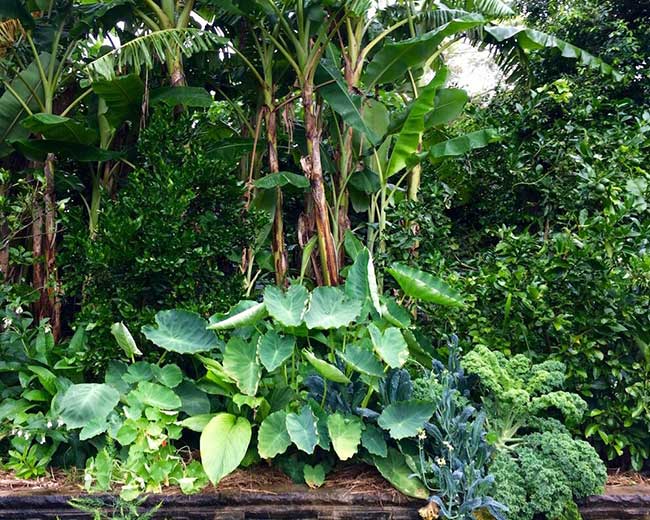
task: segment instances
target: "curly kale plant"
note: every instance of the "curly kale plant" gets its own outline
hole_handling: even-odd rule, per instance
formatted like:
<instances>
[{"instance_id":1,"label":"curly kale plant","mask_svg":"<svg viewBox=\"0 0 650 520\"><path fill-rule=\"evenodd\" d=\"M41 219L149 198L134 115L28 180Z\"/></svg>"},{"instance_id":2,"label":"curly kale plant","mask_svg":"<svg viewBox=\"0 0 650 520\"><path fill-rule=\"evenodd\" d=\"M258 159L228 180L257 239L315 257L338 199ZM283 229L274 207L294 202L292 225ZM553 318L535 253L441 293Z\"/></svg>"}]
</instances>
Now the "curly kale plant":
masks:
<instances>
[{"instance_id":1,"label":"curly kale plant","mask_svg":"<svg viewBox=\"0 0 650 520\"><path fill-rule=\"evenodd\" d=\"M534 365L526 356L517 355L509 359L500 353L490 351L486 346L479 346L464 357L462 363L467 373L478 377L482 398L491 428L490 439L498 451L489 469L496 482L495 499L508 505L508 518L512 520L532 520L538 514L549 520L571 520L580 518L575 501L584 497L602 492L607 477L605 468L597 453L587 442L573 438L564 423L575 424L580 420L587 407L586 403L577 395L562 390L565 378L565 367L561 362L549 361Z\"/></svg>"},{"instance_id":2,"label":"curly kale plant","mask_svg":"<svg viewBox=\"0 0 650 520\"><path fill-rule=\"evenodd\" d=\"M558 361L549 360L535 365L525 355L517 355L509 359L501 353L492 351L484 345L480 345L463 357L462 364L467 373L478 377L482 398L491 428L490 436L497 448L504 448L509 444L515 442L517 433L523 428L539 428L539 415L547 416L553 412L559 412L558 418L562 418L570 425L578 423L587 409L587 403L576 394L567 392L562 390L565 380L565 365Z\"/></svg>"},{"instance_id":3,"label":"curly kale plant","mask_svg":"<svg viewBox=\"0 0 650 520\"><path fill-rule=\"evenodd\" d=\"M590 495L602 493L606 477L605 467L593 448L585 441L573 439L568 433L545 432L526 435L513 451L500 451L489 469L497 483L495 499L507 504L509 509L508 519L531 520L538 514L545 514L549 520L567 520L580 518L574 501Z\"/></svg>"}]
</instances>

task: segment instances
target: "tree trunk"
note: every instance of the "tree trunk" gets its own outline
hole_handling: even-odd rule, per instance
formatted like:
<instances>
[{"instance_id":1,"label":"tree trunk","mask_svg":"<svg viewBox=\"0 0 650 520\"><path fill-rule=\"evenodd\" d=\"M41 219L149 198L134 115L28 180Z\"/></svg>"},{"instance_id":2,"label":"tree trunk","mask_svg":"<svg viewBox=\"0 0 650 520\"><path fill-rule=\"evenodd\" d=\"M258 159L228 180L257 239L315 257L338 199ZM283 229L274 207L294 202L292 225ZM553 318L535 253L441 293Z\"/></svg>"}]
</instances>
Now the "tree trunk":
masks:
<instances>
[{"instance_id":1,"label":"tree trunk","mask_svg":"<svg viewBox=\"0 0 650 520\"><path fill-rule=\"evenodd\" d=\"M279 287L286 285L286 280L288 265L287 256L284 239L283 214L283 195L280 187L276 187L276 200L272 232L272 249L274 261L276 283ZM266 123L269 170L271 174L279 172L279 163L277 149L277 117L276 112L267 106L266 117Z\"/></svg>"},{"instance_id":2,"label":"tree trunk","mask_svg":"<svg viewBox=\"0 0 650 520\"><path fill-rule=\"evenodd\" d=\"M321 264L325 285L339 285L338 260L330 225L327 202L324 189L324 183L320 152L321 129L319 123L318 110L314 102L313 84L308 79L302 87L307 143L309 156L301 158L301 165L311 184L311 194L318 238Z\"/></svg>"},{"instance_id":3,"label":"tree trunk","mask_svg":"<svg viewBox=\"0 0 650 520\"><path fill-rule=\"evenodd\" d=\"M52 330L55 341L60 337L61 327L61 304L59 296L60 286L56 264L56 237L57 233L56 216L56 201L54 175L54 155L49 153L44 166L45 181L44 202L45 208L44 231L44 243L45 289L41 294L42 305L40 318L49 317Z\"/></svg>"},{"instance_id":4,"label":"tree trunk","mask_svg":"<svg viewBox=\"0 0 650 520\"><path fill-rule=\"evenodd\" d=\"M6 222L6 216L3 212L0 216L0 281L5 282L9 282L9 228ZM0 198L7 196L7 189L5 185L0 185Z\"/></svg>"}]
</instances>

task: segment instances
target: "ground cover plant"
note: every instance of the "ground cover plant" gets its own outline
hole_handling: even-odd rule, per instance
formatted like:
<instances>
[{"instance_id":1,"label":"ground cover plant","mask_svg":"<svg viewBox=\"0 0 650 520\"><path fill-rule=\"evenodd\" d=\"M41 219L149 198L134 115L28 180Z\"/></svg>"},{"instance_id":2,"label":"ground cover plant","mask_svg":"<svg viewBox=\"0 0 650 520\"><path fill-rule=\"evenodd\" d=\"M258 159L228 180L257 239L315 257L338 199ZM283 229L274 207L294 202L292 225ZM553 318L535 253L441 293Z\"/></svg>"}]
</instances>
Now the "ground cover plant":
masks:
<instances>
[{"instance_id":1,"label":"ground cover plant","mask_svg":"<svg viewBox=\"0 0 650 520\"><path fill-rule=\"evenodd\" d=\"M79 470L86 491L118 493L123 517L135 512L140 495L176 487L188 494L216 485L236 469L270 465L314 489L342 464L370 465L401 493L427 501L420 513L424 518L579 519L577 501L602 492L607 476L601 457L641 471L648 457L648 184L646 164L649 110L643 97L648 19L643 9L608 3L486 0L377 4L371 1L59 0L7 0L0 10L0 464L22 478L39 477L53 467ZM506 79L495 93L477 100L456 85L449 57L459 42L487 50ZM100 508L78 503L100 517Z\"/></svg>"}]
</instances>

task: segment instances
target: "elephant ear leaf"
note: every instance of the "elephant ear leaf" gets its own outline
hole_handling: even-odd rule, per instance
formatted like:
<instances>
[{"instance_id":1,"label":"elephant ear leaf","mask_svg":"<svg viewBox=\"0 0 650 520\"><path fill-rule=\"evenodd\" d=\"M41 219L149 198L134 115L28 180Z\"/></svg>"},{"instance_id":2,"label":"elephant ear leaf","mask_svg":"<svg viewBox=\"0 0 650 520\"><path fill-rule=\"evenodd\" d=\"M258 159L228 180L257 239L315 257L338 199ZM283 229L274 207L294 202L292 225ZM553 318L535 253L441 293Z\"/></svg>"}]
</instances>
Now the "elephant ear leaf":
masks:
<instances>
[{"instance_id":1,"label":"elephant ear leaf","mask_svg":"<svg viewBox=\"0 0 650 520\"><path fill-rule=\"evenodd\" d=\"M204 427L200 439L200 450L203 467L212 484L217 485L222 478L236 469L243 459L247 451L252 435L252 430L249 421L245 418L226 413L219 413L211 419L209 423Z\"/></svg>"},{"instance_id":2,"label":"elephant ear leaf","mask_svg":"<svg viewBox=\"0 0 650 520\"><path fill-rule=\"evenodd\" d=\"M183 354L193 354L210 351L220 346L220 342L214 333L206 329L207 323L202 317L195 313L183 310L168 310L157 313L155 319L157 327L149 326L143 326L142 331L146 338L158 346L166 350Z\"/></svg>"},{"instance_id":3,"label":"elephant ear leaf","mask_svg":"<svg viewBox=\"0 0 650 520\"><path fill-rule=\"evenodd\" d=\"M393 486L404 494L411 497L421 499L427 499L429 496L429 491L419 478L413 476L413 472L408 465L403 454L399 450L390 447L386 457L376 456L372 459L376 467L384 478L390 482Z\"/></svg>"},{"instance_id":4,"label":"elephant ear leaf","mask_svg":"<svg viewBox=\"0 0 650 520\"><path fill-rule=\"evenodd\" d=\"M454 290L443 281L425 272L395 262L388 271L398 283L406 295L417 299L421 301L433 303L446 306L452 306L463 307L464 303L461 295Z\"/></svg>"}]
</instances>

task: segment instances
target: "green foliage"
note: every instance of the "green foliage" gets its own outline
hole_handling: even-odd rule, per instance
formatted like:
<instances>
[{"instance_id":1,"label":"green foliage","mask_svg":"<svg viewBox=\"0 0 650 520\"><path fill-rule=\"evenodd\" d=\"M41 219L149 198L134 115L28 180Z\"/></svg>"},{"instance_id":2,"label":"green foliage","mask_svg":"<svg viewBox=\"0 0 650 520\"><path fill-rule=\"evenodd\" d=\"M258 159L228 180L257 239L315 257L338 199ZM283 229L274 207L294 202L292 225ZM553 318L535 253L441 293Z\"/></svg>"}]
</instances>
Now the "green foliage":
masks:
<instances>
[{"instance_id":1,"label":"green foliage","mask_svg":"<svg viewBox=\"0 0 650 520\"><path fill-rule=\"evenodd\" d=\"M96 371L109 360L118 357L108 328L115 322L122 321L133 331L138 331L141 325L151 323L156 311L164 307L181 307L203 314L226 308L240 294L241 280L237 269L238 253L254 231L252 221L240 215L241 188L230 172L234 164L207 159L204 151L216 127L203 115L186 113L171 122L164 110L153 117L139 139L139 151L144 164L130 174L115 200L104 201L99 232L94 239L89 239L85 222L76 219L82 215L72 212L66 225L71 228L64 241L61 254L67 294L77 295L79 308L78 323L92 323L93 363L85 368ZM143 345L143 353L151 349Z\"/></svg>"},{"instance_id":2,"label":"green foliage","mask_svg":"<svg viewBox=\"0 0 650 520\"><path fill-rule=\"evenodd\" d=\"M497 455L489 470L495 476L496 488L495 498L509 506L507 517L511 519L532 520L536 515L543 514L547 518L570 518L571 511L575 510L575 501L593 495L602 493L607 476L604 466L593 449L587 442L573 439L568 433L544 432L524 436L512 452L502 452Z\"/></svg>"}]
</instances>

